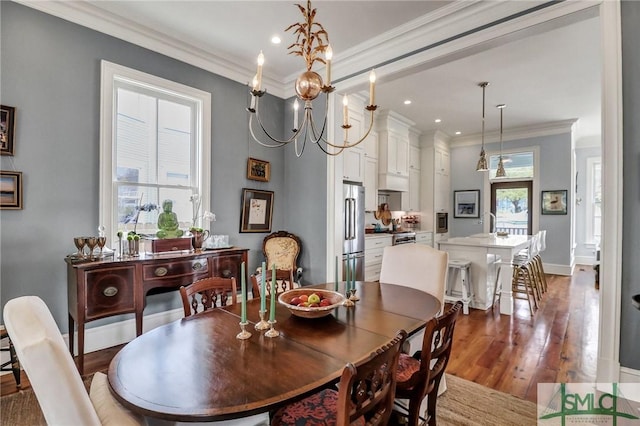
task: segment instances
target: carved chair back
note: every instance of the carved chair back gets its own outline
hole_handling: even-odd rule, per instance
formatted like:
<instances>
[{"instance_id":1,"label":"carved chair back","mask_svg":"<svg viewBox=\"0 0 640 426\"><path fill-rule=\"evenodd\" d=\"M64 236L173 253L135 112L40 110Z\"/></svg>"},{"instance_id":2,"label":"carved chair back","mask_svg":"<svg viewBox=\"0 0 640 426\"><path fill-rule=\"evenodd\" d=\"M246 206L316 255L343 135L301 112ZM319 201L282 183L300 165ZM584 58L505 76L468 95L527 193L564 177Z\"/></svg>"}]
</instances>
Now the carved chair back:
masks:
<instances>
[{"instance_id":1,"label":"carved chair back","mask_svg":"<svg viewBox=\"0 0 640 426\"><path fill-rule=\"evenodd\" d=\"M226 306L230 301L232 305L237 302L236 287L236 282L235 278L210 277L196 281L186 287L180 286L180 293L183 305L185 317L192 315L197 314L199 306L202 306L203 311L217 307Z\"/></svg>"}]
</instances>

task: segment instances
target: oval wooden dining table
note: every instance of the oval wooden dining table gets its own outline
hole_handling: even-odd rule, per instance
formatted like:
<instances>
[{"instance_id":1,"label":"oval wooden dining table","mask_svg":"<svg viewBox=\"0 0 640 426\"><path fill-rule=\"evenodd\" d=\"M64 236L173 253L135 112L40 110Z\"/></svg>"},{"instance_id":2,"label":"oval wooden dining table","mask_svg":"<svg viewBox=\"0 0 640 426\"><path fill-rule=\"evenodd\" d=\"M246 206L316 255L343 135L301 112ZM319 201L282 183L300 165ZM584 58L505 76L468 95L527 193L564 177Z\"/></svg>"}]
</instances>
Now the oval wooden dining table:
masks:
<instances>
[{"instance_id":1,"label":"oval wooden dining table","mask_svg":"<svg viewBox=\"0 0 640 426\"><path fill-rule=\"evenodd\" d=\"M346 363L359 361L392 338L403 328L410 336L425 327L425 322L437 315L441 307L440 302L433 295L411 288L375 282L356 282L356 293L361 299L352 307L339 306L331 315L321 318L307 319L294 316L282 305L277 305L275 329L280 332L279 337L270 338L253 328L259 317L260 298L247 300L247 315L251 337L244 341L235 337L239 331L240 304L211 310L158 327L138 337L123 347L110 364L108 376L112 394L126 407L145 416L174 421L213 421L239 418L265 412L313 392L338 380ZM312 286L334 290L334 283ZM339 291L344 292L344 283L340 283Z\"/></svg>"}]
</instances>

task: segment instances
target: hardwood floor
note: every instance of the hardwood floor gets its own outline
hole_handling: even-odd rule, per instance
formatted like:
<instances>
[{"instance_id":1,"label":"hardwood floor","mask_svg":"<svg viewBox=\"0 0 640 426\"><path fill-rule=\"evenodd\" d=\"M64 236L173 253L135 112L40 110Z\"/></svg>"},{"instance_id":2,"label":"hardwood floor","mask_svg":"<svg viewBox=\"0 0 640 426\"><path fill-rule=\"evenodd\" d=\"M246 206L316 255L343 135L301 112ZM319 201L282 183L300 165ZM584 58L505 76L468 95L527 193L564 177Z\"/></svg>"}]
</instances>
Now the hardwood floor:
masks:
<instances>
[{"instance_id":1,"label":"hardwood floor","mask_svg":"<svg viewBox=\"0 0 640 426\"><path fill-rule=\"evenodd\" d=\"M514 316L499 315L497 304L494 311L471 310L469 315L461 315L457 321L451 359L447 368L447 373L535 402L538 382L591 382L595 381L598 332L598 292L594 287L594 272L590 266L578 266L572 277L548 275L549 290L544 296L539 311L531 318L526 300L516 300ZM85 355L85 368L90 373L106 368L112 358L121 347L114 347ZM17 391L12 374L4 374L0 380L2 397ZM28 380L23 371L22 377L23 389L28 387Z\"/></svg>"}]
</instances>

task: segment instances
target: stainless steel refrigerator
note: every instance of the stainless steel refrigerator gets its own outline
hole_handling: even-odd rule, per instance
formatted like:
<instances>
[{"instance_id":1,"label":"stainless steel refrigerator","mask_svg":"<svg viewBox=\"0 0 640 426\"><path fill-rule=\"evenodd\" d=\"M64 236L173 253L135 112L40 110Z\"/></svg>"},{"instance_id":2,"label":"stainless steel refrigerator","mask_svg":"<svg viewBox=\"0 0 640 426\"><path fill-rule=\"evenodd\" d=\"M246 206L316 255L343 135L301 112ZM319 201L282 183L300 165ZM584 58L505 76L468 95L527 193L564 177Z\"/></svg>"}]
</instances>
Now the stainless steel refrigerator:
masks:
<instances>
[{"instance_id":1,"label":"stainless steel refrigerator","mask_svg":"<svg viewBox=\"0 0 640 426\"><path fill-rule=\"evenodd\" d=\"M360 281L364 280L364 251L365 247L364 240L365 236L364 225L364 187L360 185L344 183L343 188L343 233L344 237L343 246L343 280L346 280L347 263L347 258L351 258L350 270L355 270L355 279Z\"/></svg>"}]
</instances>

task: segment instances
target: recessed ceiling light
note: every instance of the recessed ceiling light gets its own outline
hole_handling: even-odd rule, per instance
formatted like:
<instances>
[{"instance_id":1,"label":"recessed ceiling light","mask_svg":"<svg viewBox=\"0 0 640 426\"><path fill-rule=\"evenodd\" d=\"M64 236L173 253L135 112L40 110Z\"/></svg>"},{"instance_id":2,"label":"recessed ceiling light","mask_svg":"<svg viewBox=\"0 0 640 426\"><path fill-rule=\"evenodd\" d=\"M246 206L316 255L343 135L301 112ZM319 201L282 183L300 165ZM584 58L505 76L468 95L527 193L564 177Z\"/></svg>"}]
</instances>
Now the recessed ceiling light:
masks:
<instances>
[{"instance_id":1,"label":"recessed ceiling light","mask_svg":"<svg viewBox=\"0 0 640 426\"><path fill-rule=\"evenodd\" d=\"M440 123L441 121L441 119L435 119L435 123Z\"/></svg>"},{"instance_id":2,"label":"recessed ceiling light","mask_svg":"<svg viewBox=\"0 0 640 426\"><path fill-rule=\"evenodd\" d=\"M405 105L409 105L413 102L410 100L405 100L404 103Z\"/></svg>"},{"instance_id":3,"label":"recessed ceiling light","mask_svg":"<svg viewBox=\"0 0 640 426\"><path fill-rule=\"evenodd\" d=\"M459 131L456 131L455 134L457 135L459 135L463 132Z\"/></svg>"},{"instance_id":4,"label":"recessed ceiling light","mask_svg":"<svg viewBox=\"0 0 640 426\"><path fill-rule=\"evenodd\" d=\"M281 38L279 36L275 35L271 38L271 42L276 45L281 43Z\"/></svg>"}]
</instances>

